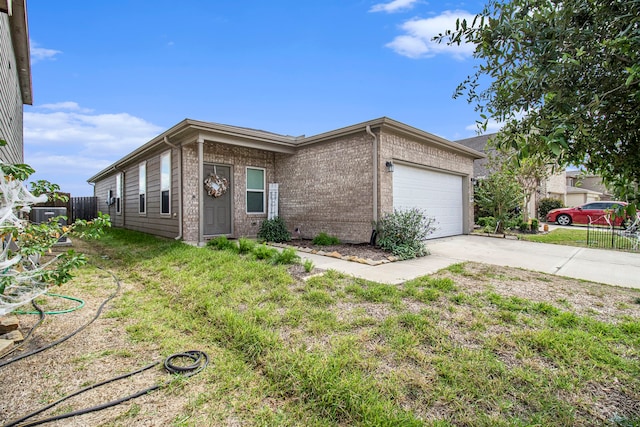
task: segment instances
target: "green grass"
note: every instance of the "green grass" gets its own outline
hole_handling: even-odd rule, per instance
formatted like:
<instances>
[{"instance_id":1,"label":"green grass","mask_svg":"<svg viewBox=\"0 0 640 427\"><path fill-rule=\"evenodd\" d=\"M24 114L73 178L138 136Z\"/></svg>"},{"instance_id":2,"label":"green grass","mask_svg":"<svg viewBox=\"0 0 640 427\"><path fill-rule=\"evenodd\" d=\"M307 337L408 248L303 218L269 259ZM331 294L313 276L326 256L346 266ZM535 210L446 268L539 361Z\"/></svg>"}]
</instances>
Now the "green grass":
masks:
<instances>
[{"instance_id":1,"label":"green grass","mask_svg":"<svg viewBox=\"0 0 640 427\"><path fill-rule=\"evenodd\" d=\"M566 245L573 246L586 246L587 242L587 232L586 228L574 229L560 228L553 230L546 234L534 234L528 235L526 234L520 235L520 239L534 242Z\"/></svg>"},{"instance_id":2,"label":"green grass","mask_svg":"<svg viewBox=\"0 0 640 427\"><path fill-rule=\"evenodd\" d=\"M565 304L504 295L490 288L483 292L468 292L457 281L476 279L510 282L518 274L469 273L463 264L397 286L355 279L333 271L297 283L284 267L227 251L215 251L115 229L94 246L96 261L115 272L131 289L115 301L107 316L121 320L133 346L154 345L164 354L191 349L207 350L213 363L204 372L181 383L178 390L166 389L163 393L187 395L189 403L174 418L173 425L226 425L231 418L240 425L315 426L415 426L639 425L640 413L629 410L640 396L640 319L631 316L606 321L574 312ZM598 409L603 405L615 405L616 400L622 403L605 414ZM135 425L137 408L123 416ZM91 354L77 361L101 359L106 354Z\"/></svg>"}]
</instances>

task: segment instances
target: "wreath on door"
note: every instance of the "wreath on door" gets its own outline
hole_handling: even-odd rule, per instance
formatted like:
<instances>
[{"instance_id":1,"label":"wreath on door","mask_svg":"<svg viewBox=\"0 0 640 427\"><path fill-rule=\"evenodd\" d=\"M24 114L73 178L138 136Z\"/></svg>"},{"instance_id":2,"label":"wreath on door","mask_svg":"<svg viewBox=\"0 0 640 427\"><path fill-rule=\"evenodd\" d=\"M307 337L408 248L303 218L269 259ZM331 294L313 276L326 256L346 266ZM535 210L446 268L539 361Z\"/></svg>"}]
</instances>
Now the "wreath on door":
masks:
<instances>
[{"instance_id":1,"label":"wreath on door","mask_svg":"<svg viewBox=\"0 0 640 427\"><path fill-rule=\"evenodd\" d=\"M212 172L209 177L205 179L204 184L205 189L208 195L215 198L220 197L226 193L228 189L228 181L227 179L216 174Z\"/></svg>"}]
</instances>

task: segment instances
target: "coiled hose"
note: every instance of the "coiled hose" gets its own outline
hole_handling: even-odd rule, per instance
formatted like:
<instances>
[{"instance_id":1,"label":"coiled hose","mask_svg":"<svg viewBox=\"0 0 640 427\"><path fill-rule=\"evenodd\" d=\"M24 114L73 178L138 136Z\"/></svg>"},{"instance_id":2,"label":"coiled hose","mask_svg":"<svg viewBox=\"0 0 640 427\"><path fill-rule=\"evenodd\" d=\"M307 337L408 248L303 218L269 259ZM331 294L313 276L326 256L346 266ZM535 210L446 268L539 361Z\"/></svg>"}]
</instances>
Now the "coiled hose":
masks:
<instances>
[{"instance_id":1,"label":"coiled hose","mask_svg":"<svg viewBox=\"0 0 640 427\"><path fill-rule=\"evenodd\" d=\"M141 396L169 384L171 380L167 381L163 384L158 384L124 397L98 405L34 421L24 424L19 424L71 398L93 389L146 371L158 365L161 362L156 362L132 372L100 382L77 391L9 423L2 427L11 427L19 425L21 427L34 426L81 415L101 410L118 405L127 401ZM191 350L182 353L178 353L171 355L164 360L164 366L166 370L172 374L180 374L186 377L192 376L200 372L208 365L209 361L208 355L204 352L195 350ZM185 366L175 363L176 359L186 359L190 359L193 363Z\"/></svg>"}]
</instances>

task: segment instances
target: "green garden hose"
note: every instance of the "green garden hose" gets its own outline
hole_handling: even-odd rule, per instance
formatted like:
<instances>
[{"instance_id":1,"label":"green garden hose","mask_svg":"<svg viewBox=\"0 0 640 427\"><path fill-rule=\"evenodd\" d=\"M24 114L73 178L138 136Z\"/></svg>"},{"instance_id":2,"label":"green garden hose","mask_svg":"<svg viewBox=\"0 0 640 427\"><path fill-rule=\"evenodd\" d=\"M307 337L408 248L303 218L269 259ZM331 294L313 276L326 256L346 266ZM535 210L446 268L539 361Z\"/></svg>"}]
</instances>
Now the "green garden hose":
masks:
<instances>
[{"instance_id":1,"label":"green garden hose","mask_svg":"<svg viewBox=\"0 0 640 427\"><path fill-rule=\"evenodd\" d=\"M72 312L80 309L85 306L85 302L81 299L69 296L52 293L45 293L44 295L48 296L57 297L77 302L80 303L76 306L68 309L53 311L45 311L44 313L48 315L63 314ZM39 311L27 311L15 310L14 313L19 314L39 314Z\"/></svg>"}]
</instances>

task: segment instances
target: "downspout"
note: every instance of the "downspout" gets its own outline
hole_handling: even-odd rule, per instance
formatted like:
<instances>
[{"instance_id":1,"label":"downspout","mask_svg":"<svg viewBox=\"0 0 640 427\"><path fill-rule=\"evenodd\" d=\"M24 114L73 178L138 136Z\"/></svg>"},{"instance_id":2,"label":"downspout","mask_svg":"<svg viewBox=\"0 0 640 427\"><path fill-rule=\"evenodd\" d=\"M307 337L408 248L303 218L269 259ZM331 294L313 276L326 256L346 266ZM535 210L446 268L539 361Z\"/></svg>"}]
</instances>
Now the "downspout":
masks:
<instances>
[{"instance_id":1,"label":"downspout","mask_svg":"<svg viewBox=\"0 0 640 427\"><path fill-rule=\"evenodd\" d=\"M373 137L373 162L372 166L373 174L373 199L372 203L373 207L372 217L374 223L377 223L378 217L378 140L376 135L371 131L371 128L368 124L365 129L367 133ZM376 231L374 227L370 240L370 244L375 244L375 236Z\"/></svg>"},{"instance_id":2,"label":"downspout","mask_svg":"<svg viewBox=\"0 0 640 427\"><path fill-rule=\"evenodd\" d=\"M178 175L178 192L179 196L178 213L178 222L179 232L175 239L176 240L181 240L183 237L183 207L184 199L183 201L182 174L182 164L183 158L182 145L178 146L169 142L168 138L164 135L164 142L171 147L175 149L179 149Z\"/></svg>"}]
</instances>

